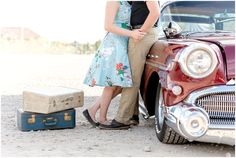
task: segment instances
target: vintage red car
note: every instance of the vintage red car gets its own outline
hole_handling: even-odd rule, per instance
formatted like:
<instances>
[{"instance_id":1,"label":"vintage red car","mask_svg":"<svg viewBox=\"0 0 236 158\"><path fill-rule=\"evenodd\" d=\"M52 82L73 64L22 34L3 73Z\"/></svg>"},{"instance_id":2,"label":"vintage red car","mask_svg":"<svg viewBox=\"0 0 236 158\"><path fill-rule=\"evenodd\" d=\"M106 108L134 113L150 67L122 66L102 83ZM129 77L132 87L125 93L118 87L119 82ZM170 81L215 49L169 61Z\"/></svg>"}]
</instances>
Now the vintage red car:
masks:
<instances>
[{"instance_id":1,"label":"vintage red car","mask_svg":"<svg viewBox=\"0 0 236 158\"><path fill-rule=\"evenodd\" d=\"M233 145L235 144L235 1L172 1L164 4L161 8L161 16L158 22L159 39L153 46L148 54L140 88L140 109L145 118L155 116L155 128L156 134L159 140L164 143L177 144L185 143L189 141L197 141L219 143Z\"/></svg>"}]
</instances>

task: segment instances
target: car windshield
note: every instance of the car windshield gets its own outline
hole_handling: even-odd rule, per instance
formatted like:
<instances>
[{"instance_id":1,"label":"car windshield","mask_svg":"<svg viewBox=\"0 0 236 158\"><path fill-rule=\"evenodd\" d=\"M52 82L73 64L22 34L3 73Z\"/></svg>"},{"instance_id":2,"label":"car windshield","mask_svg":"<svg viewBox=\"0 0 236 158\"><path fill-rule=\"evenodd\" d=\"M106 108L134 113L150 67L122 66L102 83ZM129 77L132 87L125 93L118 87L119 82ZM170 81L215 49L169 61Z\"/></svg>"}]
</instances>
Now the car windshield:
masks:
<instances>
[{"instance_id":1,"label":"car windshield","mask_svg":"<svg viewBox=\"0 0 236 158\"><path fill-rule=\"evenodd\" d=\"M205 32L226 31L235 32L235 1L179 1L177 2L173 2L168 5L162 9L161 17L158 23L159 35L164 37L163 31L168 25L172 21L178 24L183 32Z\"/></svg>"}]
</instances>

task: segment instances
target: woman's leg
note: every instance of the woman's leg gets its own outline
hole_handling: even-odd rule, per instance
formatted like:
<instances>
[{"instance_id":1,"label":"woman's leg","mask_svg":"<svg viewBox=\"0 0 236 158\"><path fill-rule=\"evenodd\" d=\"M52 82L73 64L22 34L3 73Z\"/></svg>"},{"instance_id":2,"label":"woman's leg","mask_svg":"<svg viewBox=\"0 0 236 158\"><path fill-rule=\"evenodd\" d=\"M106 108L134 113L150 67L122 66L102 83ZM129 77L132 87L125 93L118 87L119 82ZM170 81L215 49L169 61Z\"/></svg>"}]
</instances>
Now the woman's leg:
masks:
<instances>
[{"instance_id":1,"label":"woman's leg","mask_svg":"<svg viewBox=\"0 0 236 158\"><path fill-rule=\"evenodd\" d=\"M111 101L113 97L113 95L115 91L116 87L105 87L103 91L103 93L101 97L100 108L99 122L102 123L106 121L107 119L107 111Z\"/></svg>"},{"instance_id":2,"label":"woman's leg","mask_svg":"<svg viewBox=\"0 0 236 158\"><path fill-rule=\"evenodd\" d=\"M100 107L100 103L102 98L101 99L101 95L96 101L92 107L88 108L88 113L89 111L90 116L93 120L93 121L97 122L96 119L96 114Z\"/></svg>"},{"instance_id":3,"label":"woman's leg","mask_svg":"<svg viewBox=\"0 0 236 158\"><path fill-rule=\"evenodd\" d=\"M117 95L121 93L122 89L121 87L105 87L103 91L103 92L102 96L98 98L94 105L90 108L88 110L91 117L95 122L96 120L96 114L99 109L101 106L102 104L103 108L100 113L100 118L101 116L100 122L104 122L105 119L106 121L106 114L110 103L112 99L116 97ZM110 98L109 100L109 96L113 96ZM104 99L105 98L107 99Z\"/></svg>"}]
</instances>

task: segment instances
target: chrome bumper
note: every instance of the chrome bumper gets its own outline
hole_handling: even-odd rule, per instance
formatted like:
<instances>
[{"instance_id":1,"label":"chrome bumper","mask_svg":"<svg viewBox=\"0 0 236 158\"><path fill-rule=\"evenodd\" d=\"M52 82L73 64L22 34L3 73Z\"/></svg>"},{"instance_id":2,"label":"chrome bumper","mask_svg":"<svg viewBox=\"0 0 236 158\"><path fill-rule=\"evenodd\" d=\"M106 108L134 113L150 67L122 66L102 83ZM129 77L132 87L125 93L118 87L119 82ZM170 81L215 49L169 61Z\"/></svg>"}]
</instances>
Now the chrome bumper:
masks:
<instances>
[{"instance_id":1,"label":"chrome bumper","mask_svg":"<svg viewBox=\"0 0 236 158\"><path fill-rule=\"evenodd\" d=\"M182 102L174 106L169 107L165 107L165 116L167 125L182 136L191 141L196 141L216 143L226 144L231 145L235 145L235 124L213 124L210 120L209 115L205 109L196 105L195 105L197 98L208 95L213 94L222 93L232 93L236 90L234 85L220 85L222 86L217 86L206 88L196 91L192 93ZM194 118L195 116L197 121L200 120L196 125L188 120L188 116L191 116L195 122ZM199 126L199 129L205 129L202 131L194 135L194 128ZM186 113L190 113L185 117ZM190 115L191 113L195 113L194 115ZM190 126L191 130L188 130ZM192 133L188 132L192 130ZM223 107L225 106L220 106Z\"/></svg>"},{"instance_id":2,"label":"chrome bumper","mask_svg":"<svg viewBox=\"0 0 236 158\"><path fill-rule=\"evenodd\" d=\"M208 142L222 144L233 145L231 146L235 145L235 129L229 129L231 130L225 129L208 129L207 133L203 136L195 140L196 141L204 142Z\"/></svg>"}]
</instances>

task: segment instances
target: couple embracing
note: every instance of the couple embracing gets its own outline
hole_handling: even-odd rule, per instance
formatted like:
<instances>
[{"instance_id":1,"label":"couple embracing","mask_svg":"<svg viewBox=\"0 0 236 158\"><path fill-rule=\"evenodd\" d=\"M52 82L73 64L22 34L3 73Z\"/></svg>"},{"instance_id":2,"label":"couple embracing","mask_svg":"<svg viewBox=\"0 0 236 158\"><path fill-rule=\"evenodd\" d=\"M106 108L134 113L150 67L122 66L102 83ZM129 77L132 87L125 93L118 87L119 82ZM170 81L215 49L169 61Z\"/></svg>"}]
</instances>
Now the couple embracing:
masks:
<instances>
[{"instance_id":1,"label":"couple embracing","mask_svg":"<svg viewBox=\"0 0 236 158\"><path fill-rule=\"evenodd\" d=\"M105 24L105 28L108 32L102 42L94 58L87 74L85 78L84 83L90 86L100 86L104 87L102 95L97 99L93 106L83 111L85 117L94 127L98 127L102 129L126 129L130 128L130 125L136 125L139 123L138 110L138 95L141 78L145 63L148 51L157 39L157 21L160 15L158 1L108 1L106 5ZM116 96L121 93L121 98L119 107L115 118L111 121L107 121L107 111L112 99L116 97ZM99 118L96 120L96 114L99 110Z\"/></svg>"}]
</instances>

